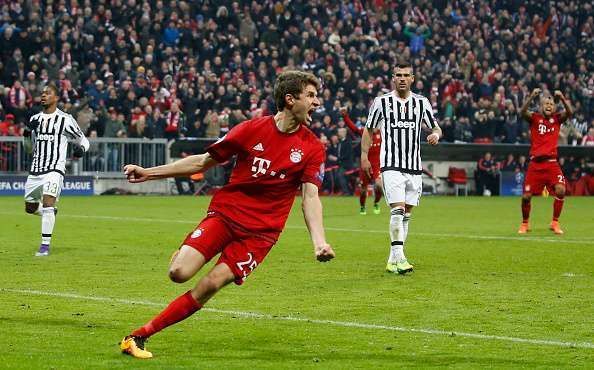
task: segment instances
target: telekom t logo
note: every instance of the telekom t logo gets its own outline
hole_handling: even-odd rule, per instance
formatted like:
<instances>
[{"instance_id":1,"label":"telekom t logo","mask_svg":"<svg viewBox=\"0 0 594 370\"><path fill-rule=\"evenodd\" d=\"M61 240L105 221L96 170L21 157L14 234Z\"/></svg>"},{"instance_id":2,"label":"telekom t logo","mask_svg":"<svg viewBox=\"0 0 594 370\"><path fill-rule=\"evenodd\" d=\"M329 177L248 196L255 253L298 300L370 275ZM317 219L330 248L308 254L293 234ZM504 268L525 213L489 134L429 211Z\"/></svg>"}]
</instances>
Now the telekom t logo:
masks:
<instances>
[{"instance_id":1,"label":"telekom t logo","mask_svg":"<svg viewBox=\"0 0 594 370\"><path fill-rule=\"evenodd\" d=\"M266 174L267 171L270 166L271 162L272 161L263 158L255 157L254 156L253 163L251 169L252 173L253 171L252 177L256 178L260 175Z\"/></svg>"},{"instance_id":2,"label":"telekom t logo","mask_svg":"<svg viewBox=\"0 0 594 370\"><path fill-rule=\"evenodd\" d=\"M548 132L554 132L554 127L551 127L549 130L546 125L542 124L539 124L538 129L539 134L543 135L544 134Z\"/></svg>"}]
</instances>

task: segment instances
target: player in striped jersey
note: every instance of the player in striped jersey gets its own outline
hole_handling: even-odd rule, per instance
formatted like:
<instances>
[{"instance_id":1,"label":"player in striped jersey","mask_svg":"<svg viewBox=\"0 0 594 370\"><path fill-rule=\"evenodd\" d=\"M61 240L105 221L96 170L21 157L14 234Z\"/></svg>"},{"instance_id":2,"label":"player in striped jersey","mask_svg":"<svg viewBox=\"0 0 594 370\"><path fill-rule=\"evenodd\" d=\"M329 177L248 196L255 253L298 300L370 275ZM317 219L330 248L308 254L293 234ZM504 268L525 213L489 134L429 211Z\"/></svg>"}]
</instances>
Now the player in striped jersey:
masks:
<instances>
[{"instance_id":1,"label":"player in striped jersey","mask_svg":"<svg viewBox=\"0 0 594 370\"><path fill-rule=\"evenodd\" d=\"M33 157L29 175L25 187L25 209L27 213L41 215L41 244L36 256L49 256L49 249L57 211L55 205L62 189L65 169L67 150L69 140L74 142L73 153L74 157L81 157L89 147L89 142L72 116L58 109L59 91L55 84L50 83L43 89L41 97L42 112L31 117L27 125L31 133L33 145Z\"/></svg>"},{"instance_id":2,"label":"player in striped jersey","mask_svg":"<svg viewBox=\"0 0 594 370\"><path fill-rule=\"evenodd\" d=\"M372 167L368 157L373 129L379 129L382 137L380 160L380 167L385 198L391 210L390 227L391 248L386 270L403 274L413 271L413 266L408 262L404 254L404 243L407 237L412 208L418 204L422 189L422 167L420 151L422 128L423 123L433 131L426 138L429 144L436 145L441 137L442 132L433 115L431 104L425 97L411 92L410 87L414 80L412 66L407 63L400 63L394 69L393 81L395 90L374 99L362 137L361 152L361 167L369 174Z\"/></svg>"}]
</instances>

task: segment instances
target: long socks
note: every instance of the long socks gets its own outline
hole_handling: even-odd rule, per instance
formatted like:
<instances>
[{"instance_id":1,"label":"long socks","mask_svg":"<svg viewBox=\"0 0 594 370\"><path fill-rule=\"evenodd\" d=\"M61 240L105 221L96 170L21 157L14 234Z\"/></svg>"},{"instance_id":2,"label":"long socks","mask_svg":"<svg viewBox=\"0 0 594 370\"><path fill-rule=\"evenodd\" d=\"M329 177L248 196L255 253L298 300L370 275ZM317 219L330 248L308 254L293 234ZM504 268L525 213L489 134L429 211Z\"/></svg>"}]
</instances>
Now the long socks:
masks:
<instances>
[{"instance_id":1,"label":"long socks","mask_svg":"<svg viewBox=\"0 0 594 370\"><path fill-rule=\"evenodd\" d=\"M42 244L50 246L56 215L55 217L54 207L43 207L41 210L41 215L42 219L41 226L41 234Z\"/></svg>"},{"instance_id":2,"label":"long socks","mask_svg":"<svg viewBox=\"0 0 594 370\"><path fill-rule=\"evenodd\" d=\"M132 333L132 335L147 338L169 326L170 326L187 318L200 309L202 305L192 297L190 290L173 301L160 313L154 318L146 324Z\"/></svg>"},{"instance_id":3,"label":"long socks","mask_svg":"<svg viewBox=\"0 0 594 370\"><path fill-rule=\"evenodd\" d=\"M396 207L391 209L390 227L391 249L389 258L387 263L395 263L401 260L405 259L404 252L403 253L404 245L404 231L403 227L404 209L403 207Z\"/></svg>"}]
</instances>

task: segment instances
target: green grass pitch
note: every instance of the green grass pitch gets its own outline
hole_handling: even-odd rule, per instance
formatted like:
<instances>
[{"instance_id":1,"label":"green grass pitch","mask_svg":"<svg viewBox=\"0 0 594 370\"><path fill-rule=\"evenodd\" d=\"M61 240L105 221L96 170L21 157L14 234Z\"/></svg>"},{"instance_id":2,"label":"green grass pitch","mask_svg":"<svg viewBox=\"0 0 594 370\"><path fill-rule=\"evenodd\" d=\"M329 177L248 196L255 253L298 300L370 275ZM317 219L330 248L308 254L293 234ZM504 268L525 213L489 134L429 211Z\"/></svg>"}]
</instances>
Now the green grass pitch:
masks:
<instances>
[{"instance_id":1,"label":"green grass pitch","mask_svg":"<svg viewBox=\"0 0 594 370\"><path fill-rule=\"evenodd\" d=\"M117 344L123 336L147 321L197 280L180 285L167 279L168 259L184 237L204 215L209 197L130 197L62 197L49 258L33 257L39 242L40 218L24 214L22 197L1 197L0 219L0 368L62 369L121 368L176 369L345 369L418 367L495 368L593 368L594 359L594 198L568 198L560 221L566 233L559 237L548 230L553 199L533 199L532 232L525 237L515 234L520 220L519 198L424 197L413 215L406 247L407 258L415 265L415 272L403 277L383 272L388 251L388 213L384 204L381 215L359 216L357 198L323 198L327 236L338 257L326 265L315 261L297 198L285 231L275 248L242 287L226 286L200 313L152 337L146 347L156 355L152 360L138 360L120 354Z\"/></svg>"}]
</instances>

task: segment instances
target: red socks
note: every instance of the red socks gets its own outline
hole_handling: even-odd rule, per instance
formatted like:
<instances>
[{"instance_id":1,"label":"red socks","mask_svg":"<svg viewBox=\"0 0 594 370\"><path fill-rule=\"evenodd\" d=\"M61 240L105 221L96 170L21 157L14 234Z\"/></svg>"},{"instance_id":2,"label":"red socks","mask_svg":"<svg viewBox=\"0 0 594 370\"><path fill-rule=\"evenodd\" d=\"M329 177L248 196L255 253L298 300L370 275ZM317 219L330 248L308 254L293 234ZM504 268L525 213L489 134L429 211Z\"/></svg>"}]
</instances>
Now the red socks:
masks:
<instances>
[{"instance_id":1,"label":"red socks","mask_svg":"<svg viewBox=\"0 0 594 370\"><path fill-rule=\"evenodd\" d=\"M200 309L203 306L193 298L190 291L189 291L174 300L159 314L149 322L140 328L131 333L132 335L147 338L169 326L181 321L187 318Z\"/></svg>"},{"instance_id":2,"label":"red socks","mask_svg":"<svg viewBox=\"0 0 594 370\"><path fill-rule=\"evenodd\" d=\"M529 200L522 199L521 205L522 213L523 223L527 223L528 222L531 209L531 201Z\"/></svg>"},{"instance_id":3,"label":"red socks","mask_svg":"<svg viewBox=\"0 0 594 370\"><path fill-rule=\"evenodd\" d=\"M558 221L563 207L564 201L564 197L555 197L553 205L553 221ZM523 223L527 223L529 218L531 207L531 202L523 199L521 205L522 211Z\"/></svg>"},{"instance_id":4,"label":"red socks","mask_svg":"<svg viewBox=\"0 0 594 370\"><path fill-rule=\"evenodd\" d=\"M374 204L377 204L380 200L382 196L382 191L377 189L377 186L374 192L375 195Z\"/></svg>"},{"instance_id":5,"label":"red socks","mask_svg":"<svg viewBox=\"0 0 594 370\"><path fill-rule=\"evenodd\" d=\"M553 205L553 221L558 221L559 218L563 207L564 201L564 197L555 197Z\"/></svg>"},{"instance_id":6,"label":"red socks","mask_svg":"<svg viewBox=\"0 0 594 370\"><path fill-rule=\"evenodd\" d=\"M365 207L366 200L367 196L367 191L366 187L364 190L362 187L360 194L360 205L361 207Z\"/></svg>"}]
</instances>

